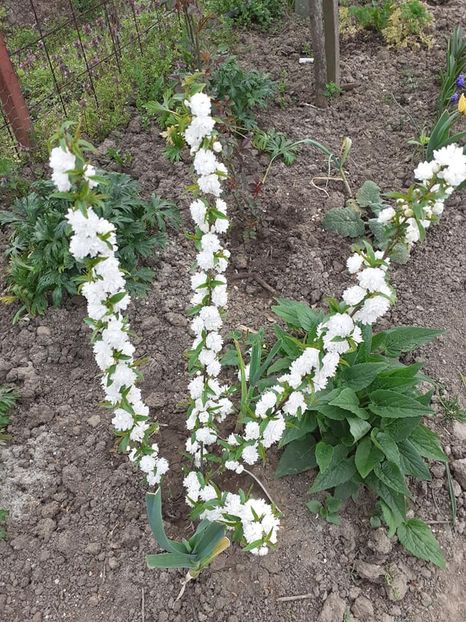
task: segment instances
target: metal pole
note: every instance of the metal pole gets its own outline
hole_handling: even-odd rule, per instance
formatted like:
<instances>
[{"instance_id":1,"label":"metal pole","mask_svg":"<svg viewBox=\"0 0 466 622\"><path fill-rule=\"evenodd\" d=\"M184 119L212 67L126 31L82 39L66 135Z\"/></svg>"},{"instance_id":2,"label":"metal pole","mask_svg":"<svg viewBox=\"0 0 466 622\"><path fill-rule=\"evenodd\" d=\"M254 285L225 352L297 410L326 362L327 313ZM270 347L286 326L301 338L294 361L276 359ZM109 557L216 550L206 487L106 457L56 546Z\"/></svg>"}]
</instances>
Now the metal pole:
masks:
<instances>
[{"instance_id":1,"label":"metal pole","mask_svg":"<svg viewBox=\"0 0 466 622\"><path fill-rule=\"evenodd\" d=\"M17 140L23 147L30 148L32 144L32 125L28 109L22 93L21 87L10 58L6 46L2 33L0 33L0 98L2 105L4 114Z\"/></svg>"}]
</instances>

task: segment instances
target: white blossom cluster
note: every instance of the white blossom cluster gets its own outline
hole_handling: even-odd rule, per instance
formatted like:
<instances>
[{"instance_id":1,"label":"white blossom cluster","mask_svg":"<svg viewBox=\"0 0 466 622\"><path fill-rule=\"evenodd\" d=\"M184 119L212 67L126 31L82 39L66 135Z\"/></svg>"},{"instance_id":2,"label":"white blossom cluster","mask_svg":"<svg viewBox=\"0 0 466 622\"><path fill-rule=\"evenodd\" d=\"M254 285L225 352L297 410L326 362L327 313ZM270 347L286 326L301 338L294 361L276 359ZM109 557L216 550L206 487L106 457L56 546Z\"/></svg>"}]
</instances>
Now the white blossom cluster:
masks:
<instances>
[{"instance_id":1,"label":"white blossom cluster","mask_svg":"<svg viewBox=\"0 0 466 622\"><path fill-rule=\"evenodd\" d=\"M222 181L228 174L225 165L219 161L217 156L223 149L214 130L215 122L211 115L211 99L203 93L197 93L185 102L193 117L183 136L191 149L199 196L190 204L190 213L196 228L196 271L191 277L193 314L191 328L195 336L190 356L198 372L188 386L191 400L188 412L187 427L191 434L186 443L186 450L193 455L194 465L200 469L211 448L219 439L218 427L233 410L233 405L228 396L228 387L217 381L221 370L220 357L224 341L220 333L223 322L221 313L228 301L226 271L230 254L224 247L219 236L227 231L229 225L226 202L222 199ZM187 504L192 507L207 503L207 507L201 514L201 518L222 522L231 528L240 526L245 542L249 545L256 543L251 549L252 554L263 555L268 552L268 545L276 543L279 521L271 506L261 499L247 499L232 493L221 493L213 484L205 484L201 472L192 471L184 480ZM238 464L236 470L240 472L244 469ZM237 520L232 522L233 515Z\"/></svg>"},{"instance_id":2,"label":"white blossom cluster","mask_svg":"<svg viewBox=\"0 0 466 622\"><path fill-rule=\"evenodd\" d=\"M444 202L460 184L466 180L466 157L461 146L451 144L433 152L433 160L421 162L414 171L415 178L419 183L409 200L402 198L398 199L395 207L388 207L379 212L378 221L384 225L404 225L404 242L410 247L420 240L425 230L438 221L444 210Z\"/></svg>"},{"instance_id":3,"label":"white blossom cluster","mask_svg":"<svg viewBox=\"0 0 466 622\"><path fill-rule=\"evenodd\" d=\"M280 522L278 517L271 506L262 499L247 498L242 495L228 492L223 494L211 484L206 484L197 472L191 471L184 480L188 504L192 507L197 503L207 504L208 508L203 511L200 518L222 523L231 529L241 527L244 540L248 546L258 542L263 543L251 548L251 553L260 556L267 555L270 545L276 544Z\"/></svg>"},{"instance_id":4,"label":"white blossom cluster","mask_svg":"<svg viewBox=\"0 0 466 622\"><path fill-rule=\"evenodd\" d=\"M156 485L168 469L168 461L161 457L156 443L149 444L149 437L154 428L149 422L149 410L142 400L141 391L135 385L138 376L133 356L135 349L129 338L129 324L122 312L129 306L130 298L125 289L126 283L116 255L117 249L114 225L96 214L91 205L82 209L69 209L66 217L72 228L73 233L70 243L70 251L77 261L91 260L88 278L81 290L87 301L88 315L94 329L94 353L97 364L103 374L101 383L108 403L114 411L112 422L117 433L128 440L126 444L130 460L137 463L146 476L149 485ZM58 146L52 150L50 161L53 171L52 178L57 188L68 192L72 187L71 182L65 183L66 171L74 168L76 163L75 156ZM84 168L82 181L90 186L96 184L86 176L95 174L94 168L87 164Z\"/></svg>"}]
</instances>

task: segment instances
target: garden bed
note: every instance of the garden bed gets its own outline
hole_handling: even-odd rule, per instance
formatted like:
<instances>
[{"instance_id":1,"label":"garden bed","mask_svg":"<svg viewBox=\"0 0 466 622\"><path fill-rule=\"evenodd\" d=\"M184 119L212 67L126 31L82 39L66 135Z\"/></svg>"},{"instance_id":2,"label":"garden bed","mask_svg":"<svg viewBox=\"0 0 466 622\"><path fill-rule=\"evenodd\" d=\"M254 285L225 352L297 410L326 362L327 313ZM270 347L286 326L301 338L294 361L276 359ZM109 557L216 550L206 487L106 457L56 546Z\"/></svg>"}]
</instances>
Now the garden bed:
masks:
<instances>
[{"instance_id":1,"label":"garden bed","mask_svg":"<svg viewBox=\"0 0 466 622\"><path fill-rule=\"evenodd\" d=\"M432 482L416 486L415 514L431 522L448 560L444 572L413 558L369 527L372 499L362 497L345 509L341 526L331 526L310 514L304 505L311 479L308 473L278 481L272 476L278 453L273 451L270 465L256 470L285 515L278 548L265 557L253 558L235 548L218 558L176 604L179 571L148 571L143 554L157 550L146 521L142 499L145 486L124 457L116 453L108 413L98 407L102 395L84 318L84 301L78 297L43 317L10 325L16 309L3 306L0 375L21 387L22 399L9 428L14 440L0 451L1 506L9 508L8 541L0 543L0 621L39 620L85 622L101 618L117 622L285 620L335 622L339 608L353 609L353 620L465 622L466 598L464 591L464 543L466 491L459 494L457 532L452 532L445 472L436 463ZM436 76L444 60L445 38L465 7L464 0L433 8L437 26L432 49L393 51L371 36L343 43L343 80L357 85L323 111L312 107L312 67L297 64L308 43L308 29L293 22L275 36L243 34L235 51L242 63L266 70L287 83L286 95L263 114L262 122L296 138L313 137L337 151L345 135L354 139L349 171L354 189L370 177L388 192L411 183L415 157L406 139L416 136L433 115ZM248 213L232 206L229 328L267 326L271 317L272 288L279 295L321 304L326 296L339 294L350 281L344 267L351 243L322 230L321 221L327 209L344 205L343 189L332 182L325 192L314 187L311 179L326 173L324 156L305 148L292 168L277 162L257 203L262 213L255 239L244 242L243 231L251 226ZM163 487L173 500L165 505L166 527L171 536L186 534L179 464L186 436L182 401L188 379L182 354L192 342L185 313L189 297L189 271L194 255L190 242L180 233L166 249L149 297L132 305L131 322L136 334L137 354L148 357L142 389L147 403L163 424L160 446L173 468ZM418 245L409 263L393 272L399 302L383 325L406 324L447 328L447 333L418 355L426 361L426 371L445 386L452 399L462 392L460 373L466 371L464 248L466 225L461 193L450 199L442 223L428 234L428 243ZM156 127L146 130L135 117L125 131L117 132L99 148L101 165L114 166L104 155L112 144L133 156L129 172L139 180L145 190L179 201L185 212L188 197L180 190L191 180L188 161L170 165L163 156L163 142ZM465 427L447 423L440 409L434 425L453 458L463 457L466 447ZM255 183L262 176L268 159L256 153L246 159L243 172ZM309 598L282 602L277 598L310 593Z\"/></svg>"}]
</instances>

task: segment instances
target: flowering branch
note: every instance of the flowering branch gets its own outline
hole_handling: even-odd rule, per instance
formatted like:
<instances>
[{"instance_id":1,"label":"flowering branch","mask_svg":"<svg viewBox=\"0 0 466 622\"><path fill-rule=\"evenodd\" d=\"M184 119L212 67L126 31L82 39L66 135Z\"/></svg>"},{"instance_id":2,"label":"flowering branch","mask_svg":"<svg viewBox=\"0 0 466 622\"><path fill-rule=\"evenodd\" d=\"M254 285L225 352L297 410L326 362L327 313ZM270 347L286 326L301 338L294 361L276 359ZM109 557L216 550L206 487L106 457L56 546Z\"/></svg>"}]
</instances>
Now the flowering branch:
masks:
<instances>
[{"instance_id":1,"label":"flowering branch","mask_svg":"<svg viewBox=\"0 0 466 622\"><path fill-rule=\"evenodd\" d=\"M134 355L135 349L129 338L130 326L124 313L131 300L127 292L125 278L118 261L115 227L112 223L98 216L94 210L105 198L94 191L103 180L96 176L95 168L85 162L83 151L91 147L86 143L65 133L60 138L60 146L52 149L49 163L52 170L52 180L62 196L73 203L66 216L73 233L70 243L70 252L76 260L86 263L87 273L81 285L81 293L86 297L88 316L86 322L92 330L93 349L97 365L103 373L101 383L106 396L105 405L115 412L112 421L117 435L120 439L120 450L128 452L130 460L138 465L145 474L149 485L157 485L168 469L168 461L159 455L158 445L151 441L151 437L158 429L158 423L149 421L149 410L142 400L140 389L134 384L140 375Z\"/></svg>"}]
</instances>

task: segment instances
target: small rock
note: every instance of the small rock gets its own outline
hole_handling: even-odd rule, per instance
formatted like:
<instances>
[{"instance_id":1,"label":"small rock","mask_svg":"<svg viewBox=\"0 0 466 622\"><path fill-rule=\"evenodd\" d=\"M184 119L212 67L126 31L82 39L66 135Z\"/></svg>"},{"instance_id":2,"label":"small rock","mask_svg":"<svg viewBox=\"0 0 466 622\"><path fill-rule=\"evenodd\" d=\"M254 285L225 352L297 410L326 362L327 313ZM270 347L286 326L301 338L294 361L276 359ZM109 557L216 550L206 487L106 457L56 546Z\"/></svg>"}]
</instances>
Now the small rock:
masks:
<instances>
[{"instance_id":1,"label":"small rock","mask_svg":"<svg viewBox=\"0 0 466 622\"><path fill-rule=\"evenodd\" d=\"M332 592L327 598L316 622L342 622L344 618L346 611L346 603L340 597L336 592Z\"/></svg>"},{"instance_id":2,"label":"small rock","mask_svg":"<svg viewBox=\"0 0 466 622\"><path fill-rule=\"evenodd\" d=\"M408 590L408 578L400 569L395 566L391 566L388 570L385 579L386 583L385 587L388 599L394 602L401 601L405 596Z\"/></svg>"},{"instance_id":3,"label":"small rock","mask_svg":"<svg viewBox=\"0 0 466 622\"><path fill-rule=\"evenodd\" d=\"M462 422L455 421L453 424L452 433L461 441L466 441L466 423Z\"/></svg>"},{"instance_id":4,"label":"small rock","mask_svg":"<svg viewBox=\"0 0 466 622\"><path fill-rule=\"evenodd\" d=\"M235 255L237 256L233 258L234 267L239 270L242 270L247 269L248 265L248 259L246 255L240 252Z\"/></svg>"},{"instance_id":5,"label":"small rock","mask_svg":"<svg viewBox=\"0 0 466 622\"><path fill-rule=\"evenodd\" d=\"M436 463L431 466L431 471L433 476L438 479L443 479L445 472L445 465L441 463Z\"/></svg>"},{"instance_id":6,"label":"small rock","mask_svg":"<svg viewBox=\"0 0 466 622\"><path fill-rule=\"evenodd\" d=\"M389 538L388 538L384 529L381 528L376 530L369 544L370 548L377 553L384 555L388 555L392 549L392 543Z\"/></svg>"},{"instance_id":7,"label":"small rock","mask_svg":"<svg viewBox=\"0 0 466 622\"><path fill-rule=\"evenodd\" d=\"M56 522L51 518L44 518L39 521L37 525L36 530L37 534L43 539L47 541L50 539L51 534L55 531L56 527Z\"/></svg>"},{"instance_id":8,"label":"small rock","mask_svg":"<svg viewBox=\"0 0 466 622\"><path fill-rule=\"evenodd\" d=\"M63 486L69 491L74 493L78 492L82 480L82 476L78 468L75 465L71 464L65 466L62 471L62 476Z\"/></svg>"},{"instance_id":9,"label":"small rock","mask_svg":"<svg viewBox=\"0 0 466 622\"><path fill-rule=\"evenodd\" d=\"M51 329L46 326L39 326L37 329L37 336L40 337L49 337L51 334Z\"/></svg>"},{"instance_id":10,"label":"small rock","mask_svg":"<svg viewBox=\"0 0 466 622\"><path fill-rule=\"evenodd\" d=\"M454 479L452 479L451 482L452 490L454 494L455 497L460 497L461 493L462 495L462 490L460 484Z\"/></svg>"},{"instance_id":11,"label":"small rock","mask_svg":"<svg viewBox=\"0 0 466 622\"><path fill-rule=\"evenodd\" d=\"M114 557L110 557L108 561L108 566L109 564L110 569L114 570L114 569L118 568L119 564L118 560Z\"/></svg>"},{"instance_id":12,"label":"small rock","mask_svg":"<svg viewBox=\"0 0 466 622\"><path fill-rule=\"evenodd\" d=\"M369 622L373 619L374 613L374 609L372 603L369 599L362 595L360 595L356 600L353 605L351 610L355 617L361 622Z\"/></svg>"},{"instance_id":13,"label":"small rock","mask_svg":"<svg viewBox=\"0 0 466 622\"><path fill-rule=\"evenodd\" d=\"M87 419L87 423L93 428L96 428L99 424L101 420L100 416L96 414L92 416Z\"/></svg>"},{"instance_id":14,"label":"small rock","mask_svg":"<svg viewBox=\"0 0 466 622\"><path fill-rule=\"evenodd\" d=\"M359 576L372 582L379 582L380 577L385 574L384 570L382 566L368 563L361 560L357 560L354 567Z\"/></svg>"},{"instance_id":15,"label":"small rock","mask_svg":"<svg viewBox=\"0 0 466 622\"><path fill-rule=\"evenodd\" d=\"M99 542L90 542L85 548L85 552L88 554L93 555L97 555L100 553L101 549L101 543Z\"/></svg>"},{"instance_id":16,"label":"small rock","mask_svg":"<svg viewBox=\"0 0 466 622\"><path fill-rule=\"evenodd\" d=\"M183 315L178 313L172 312L167 312L165 315L165 319L173 326L186 327L188 324L188 319Z\"/></svg>"},{"instance_id":17,"label":"small rock","mask_svg":"<svg viewBox=\"0 0 466 622\"><path fill-rule=\"evenodd\" d=\"M455 477L458 482L463 489L466 490L466 458L456 460L452 462L452 469L455 475Z\"/></svg>"},{"instance_id":18,"label":"small rock","mask_svg":"<svg viewBox=\"0 0 466 622\"><path fill-rule=\"evenodd\" d=\"M394 618L391 615L384 613L382 616L381 622L394 622Z\"/></svg>"}]
</instances>

